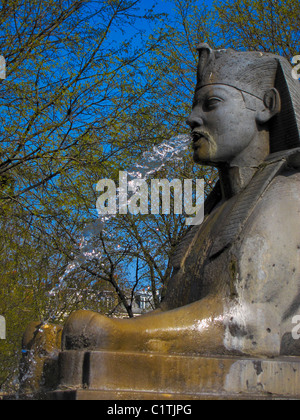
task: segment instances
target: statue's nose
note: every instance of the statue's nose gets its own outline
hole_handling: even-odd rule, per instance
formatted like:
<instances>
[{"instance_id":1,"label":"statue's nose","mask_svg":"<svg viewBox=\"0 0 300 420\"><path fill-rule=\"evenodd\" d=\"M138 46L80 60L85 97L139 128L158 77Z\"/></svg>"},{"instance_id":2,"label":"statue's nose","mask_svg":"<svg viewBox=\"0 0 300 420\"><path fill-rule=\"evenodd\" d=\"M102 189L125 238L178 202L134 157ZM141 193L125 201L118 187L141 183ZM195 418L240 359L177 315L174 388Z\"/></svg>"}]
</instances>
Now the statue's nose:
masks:
<instances>
[{"instance_id":1,"label":"statue's nose","mask_svg":"<svg viewBox=\"0 0 300 420\"><path fill-rule=\"evenodd\" d=\"M186 123L190 126L192 130L197 127L199 127L203 125L203 120L199 112L198 113L196 109L194 109L191 113L186 121Z\"/></svg>"}]
</instances>

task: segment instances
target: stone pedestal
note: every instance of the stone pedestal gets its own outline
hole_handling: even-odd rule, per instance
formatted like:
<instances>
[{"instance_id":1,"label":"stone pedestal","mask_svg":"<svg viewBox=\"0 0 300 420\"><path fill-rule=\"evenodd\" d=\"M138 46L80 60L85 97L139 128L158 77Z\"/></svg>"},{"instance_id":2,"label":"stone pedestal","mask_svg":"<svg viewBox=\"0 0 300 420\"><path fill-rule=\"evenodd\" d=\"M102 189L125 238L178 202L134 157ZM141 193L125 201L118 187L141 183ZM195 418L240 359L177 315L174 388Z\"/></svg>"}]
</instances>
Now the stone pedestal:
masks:
<instances>
[{"instance_id":1,"label":"stone pedestal","mask_svg":"<svg viewBox=\"0 0 300 420\"><path fill-rule=\"evenodd\" d=\"M142 353L90 352L67 351L60 353L59 357L60 375L60 384L58 390L47 394L47 398L56 399L86 399L109 400L136 399L140 400L167 399L175 400L212 399L300 399L300 358L292 357L273 359L258 359L230 357L201 357Z\"/></svg>"}]
</instances>

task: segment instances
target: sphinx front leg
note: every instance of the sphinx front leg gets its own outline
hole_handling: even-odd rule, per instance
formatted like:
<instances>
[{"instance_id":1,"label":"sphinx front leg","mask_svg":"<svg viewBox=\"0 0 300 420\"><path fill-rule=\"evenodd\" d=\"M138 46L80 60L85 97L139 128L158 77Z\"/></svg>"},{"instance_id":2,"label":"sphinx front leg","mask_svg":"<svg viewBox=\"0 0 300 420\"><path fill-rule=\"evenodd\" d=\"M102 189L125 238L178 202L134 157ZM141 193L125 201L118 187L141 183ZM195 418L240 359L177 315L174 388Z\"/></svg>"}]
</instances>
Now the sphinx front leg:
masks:
<instances>
[{"instance_id":1,"label":"sphinx front leg","mask_svg":"<svg viewBox=\"0 0 300 420\"><path fill-rule=\"evenodd\" d=\"M113 319L88 311L79 311L72 314L65 325L62 341L65 350L86 348L96 350L157 352L162 353L182 353L187 354L224 353L224 336L225 332L224 319L224 301L219 297L212 296L186 306L169 311L155 313L151 316L147 316L125 320Z\"/></svg>"}]
</instances>

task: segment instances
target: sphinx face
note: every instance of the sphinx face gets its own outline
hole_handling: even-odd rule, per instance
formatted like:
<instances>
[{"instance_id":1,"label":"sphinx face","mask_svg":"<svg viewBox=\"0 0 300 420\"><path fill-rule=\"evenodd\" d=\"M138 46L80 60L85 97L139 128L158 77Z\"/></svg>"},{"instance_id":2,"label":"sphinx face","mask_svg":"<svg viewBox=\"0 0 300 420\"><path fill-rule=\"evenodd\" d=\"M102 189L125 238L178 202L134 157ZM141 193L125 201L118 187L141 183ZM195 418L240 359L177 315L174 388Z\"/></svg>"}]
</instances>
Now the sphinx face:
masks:
<instances>
[{"instance_id":1,"label":"sphinx face","mask_svg":"<svg viewBox=\"0 0 300 420\"><path fill-rule=\"evenodd\" d=\"M230 163L242 153L256 137L259 129L256 120L257 113L256 110L247 108L245 102L242 92L230 86L218 84L205 86L198 90L195 94L192 112L187 121L192 130L194 157L194 162L217 166L221 163Z\"/></svg>"}]
</instances>

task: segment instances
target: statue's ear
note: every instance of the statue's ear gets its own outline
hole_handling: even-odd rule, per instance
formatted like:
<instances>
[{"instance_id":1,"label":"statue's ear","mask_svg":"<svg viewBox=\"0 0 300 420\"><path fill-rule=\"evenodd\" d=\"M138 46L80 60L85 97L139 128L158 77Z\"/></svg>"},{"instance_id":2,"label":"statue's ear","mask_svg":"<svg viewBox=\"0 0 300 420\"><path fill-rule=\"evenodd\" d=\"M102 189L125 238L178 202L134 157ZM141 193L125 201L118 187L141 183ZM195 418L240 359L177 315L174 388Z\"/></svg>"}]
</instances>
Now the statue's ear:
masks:
<instances>
[{"instance_id":1,"label":"statue's ear","mask_svg":"<svg viewBox=\"0 0 300 420\"><path fill-rule=\"evenodd\" d=\"M263 104L264 102L264 108L261 110L257 112L256 121L261 124L263 124L267 123L270 119L281 111L281 100L279 92L274 88L273 88L269 90L265 93Z\"/></svg>"}]
</instances>

